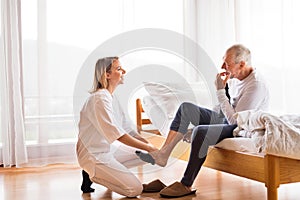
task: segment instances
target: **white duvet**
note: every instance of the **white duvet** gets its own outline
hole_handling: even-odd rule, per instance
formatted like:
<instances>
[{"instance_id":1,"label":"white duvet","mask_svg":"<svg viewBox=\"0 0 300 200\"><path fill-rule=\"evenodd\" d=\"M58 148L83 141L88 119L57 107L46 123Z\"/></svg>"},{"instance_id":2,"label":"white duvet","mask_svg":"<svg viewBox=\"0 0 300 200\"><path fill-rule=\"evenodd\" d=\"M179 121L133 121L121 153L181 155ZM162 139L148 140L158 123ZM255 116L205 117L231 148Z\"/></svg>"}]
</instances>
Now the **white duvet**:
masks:
<instances>
[{"instance_id":1,"label":"white duvet","mask_svg":"<svg viewBox=\"0 0 300 200\"><path fill-rule=\"evenodd\" d=\"M300 115L290 115L276 116L266 112L260 111L249 110L247 111L240 112L236 114L238 127L234 131L234 135L239 136L253 138L258 153L266 153L286 157L297 159L300 159Z\"/></svg>"}]
</instances>

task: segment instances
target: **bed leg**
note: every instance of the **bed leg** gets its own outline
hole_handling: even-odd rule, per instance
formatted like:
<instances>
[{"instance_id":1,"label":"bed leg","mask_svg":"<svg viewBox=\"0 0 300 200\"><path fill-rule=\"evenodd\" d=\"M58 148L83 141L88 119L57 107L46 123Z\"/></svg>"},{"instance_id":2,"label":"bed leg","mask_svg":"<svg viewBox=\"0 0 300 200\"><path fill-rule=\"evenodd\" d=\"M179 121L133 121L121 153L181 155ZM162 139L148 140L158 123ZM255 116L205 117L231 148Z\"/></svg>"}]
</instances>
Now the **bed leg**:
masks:
<instances>
[{"instance_id":1,"label":"bed leg","mask_svg":"<svg viewBox=\"0 0 300 200\"><path fill-rule=\"evenodd\" d=\"M280 176L279 165L279 161L275 156L269 155L267 154L265 157L265 185L267 188L267 199L270 200L277 200L278 198L278 194L277 190L280 184Z\"/></svg>"},{"instance_id":2,"label":"bed leg","mask_svg":"<svg viewBox=\"0 0 300 200\"><path fill-rule=\"evenodd\" d=\"M278 198L278 193L277 188L267 187L267 200L277 200Z\"/></svg>"},{"instance_id":3,"label":"bed leg","mask_svg":"<svg viewBox=\"0 0 300 200\"><path fill-rule=\"evenodd\" d=\"M136 119L137 129L138 133L140 133L142 129L142 106L141 101L140 99L136 99Z\"/></svg>"}]
</instances>

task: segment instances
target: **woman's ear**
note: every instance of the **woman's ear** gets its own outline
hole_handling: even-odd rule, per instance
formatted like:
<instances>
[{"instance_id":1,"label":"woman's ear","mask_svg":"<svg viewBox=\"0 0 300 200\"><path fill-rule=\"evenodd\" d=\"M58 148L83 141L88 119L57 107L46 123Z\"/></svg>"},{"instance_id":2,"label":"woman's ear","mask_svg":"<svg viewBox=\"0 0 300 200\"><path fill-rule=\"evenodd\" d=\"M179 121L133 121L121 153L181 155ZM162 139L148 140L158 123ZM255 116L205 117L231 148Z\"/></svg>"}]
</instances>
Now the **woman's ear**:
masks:
<instances>
[{"instance_id":1,"label":"woman's ear","mask_svg":"<svg viewBox=\"0 0 300 200\"><path fill-rule=\"evenodd\" d=\"M108 72L105 73L106 79L110 79L110 73Z\"/></svg>"}]
</instances>

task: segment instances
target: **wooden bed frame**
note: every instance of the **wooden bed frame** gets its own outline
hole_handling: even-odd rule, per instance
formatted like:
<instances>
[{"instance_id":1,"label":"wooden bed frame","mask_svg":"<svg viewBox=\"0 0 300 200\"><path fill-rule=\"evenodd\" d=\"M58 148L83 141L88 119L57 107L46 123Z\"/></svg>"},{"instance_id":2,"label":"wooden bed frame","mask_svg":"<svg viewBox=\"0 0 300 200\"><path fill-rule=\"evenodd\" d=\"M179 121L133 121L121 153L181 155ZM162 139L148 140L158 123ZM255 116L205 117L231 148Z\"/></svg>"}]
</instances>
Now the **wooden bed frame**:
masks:
<instances>
[{"instance_id":1,"label":"wooden bed frame","mask_svg":"<svg viewBox=\"0 0 300 200\"><path fill-rule=\"evenodd\" d=\"M147 125L152 123L151 122L150 119L146 118L143 118L143 115L144 111L142 107L141 101L142 100L138 99L136 101L136 117L137 131L140 133L142 131L150 132L158 135L161 135L159 131L156 129L143 129L143 125Z\"/></svg>"},{"instance_id":2,"label":"wooden bed frame","mask_svg":"<svg viewBox=\"0 0 300 200\"><path fill-rule=\"evenodd\" d=\"M266 154L267 155L262 155L240 152L213 147L210 147L204 166L221 171L236 175L258 181L264 183L267 188L267 200L278 200L278 192L277 190L281 184L300 182L300 160L293 159L282 157ZM148 119L142 117L143 110L141 100L137 98L136 103L136 113L137 127L138 131L148 131L143 129L142 126L145 124L149 124L152 122ZM153 132L159 134L157 130L152 130L149 132ZM237 165L233 160L238 160L239 164Z\"/></svg>"}]
</instances>

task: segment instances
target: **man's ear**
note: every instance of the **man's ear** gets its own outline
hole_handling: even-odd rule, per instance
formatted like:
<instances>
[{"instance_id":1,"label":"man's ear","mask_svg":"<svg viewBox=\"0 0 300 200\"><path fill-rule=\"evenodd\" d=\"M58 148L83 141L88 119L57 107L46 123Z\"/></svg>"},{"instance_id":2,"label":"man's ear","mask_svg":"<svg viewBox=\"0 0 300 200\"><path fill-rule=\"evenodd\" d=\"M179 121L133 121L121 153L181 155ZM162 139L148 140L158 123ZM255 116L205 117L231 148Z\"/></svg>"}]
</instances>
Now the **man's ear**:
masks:
<instances>
[{"instance_id":1,"label":"man's ear","mask_svg":"<svg viewBox=\"0 0 300 200\"><path fill-rule=\"evenodd\" d=\"M240 66L241 68L245 66L245 61L240 61Z\"/></svg>"}]
</instances>

